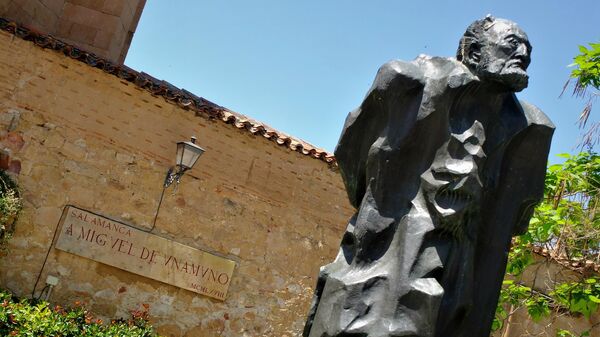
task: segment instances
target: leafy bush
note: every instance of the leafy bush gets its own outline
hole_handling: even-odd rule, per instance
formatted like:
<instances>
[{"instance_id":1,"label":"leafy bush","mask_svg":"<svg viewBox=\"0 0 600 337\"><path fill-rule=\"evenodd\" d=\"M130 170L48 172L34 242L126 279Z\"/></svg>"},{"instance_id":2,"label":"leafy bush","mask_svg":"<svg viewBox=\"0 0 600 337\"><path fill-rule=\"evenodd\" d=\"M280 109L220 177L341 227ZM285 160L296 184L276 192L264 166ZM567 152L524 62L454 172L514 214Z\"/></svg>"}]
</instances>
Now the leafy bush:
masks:
<instances>
[{"instance_id":1,"label":"leafy bush","mask_svg":"<svg viewBox=\"0 0 600 337\"><path fill-rule=\"evenodd\" d=\"M14 229L13 226L17 216L23 206L19 195L17 185L4 171L0 171L0 250L5 246L6 240L8 240Z\"/></svg>"},{"instance_id":2,"label":"leafy bush","mask_svg":"<svg viewBox=\"0 0 600 337\"><path fill-rule=\"evenodd\" d=\"M142 310L131 311L131 318L114 320L108 324L104 324L101 320L93 318L90 312L76 302L73 308L66 309L59 306L51 307L48 302L23 299L19 299L6 292L0 291L0 336L28 337L33 336L58 337L159 337L148 322L148 306L144 305Z\"/></svg>"},{"instance_id":3,"label":"leafy bush","mask_svg":"<svg viewBox=\"0 0 600 337\"><path fill-rule=\"evenodd\" d=\"M592 268L600 264L600 155L585 152L572 156L567 154L559 155L565 159L565 163L553 165L548 168L545 183L545 199L536 209L526 233L514 239L507 266L507 277L503 285L493 327L494 331L502 328L506 319L519 308L526 308L531 318L536 321L555 313L577 315L583 315L588 318L600 309L600 277ZM551 288L545 294L513 279L534 263L533 250L546 252L545 259L554 260L564 265L580 266L581 272L579 279L575 282L555 282L547 285ZM566 330L560 330L555 333L559 336L588 336L589 331L576 335ZM513 311L507 312L508 306Z\"/></svg>"}]
</instances>

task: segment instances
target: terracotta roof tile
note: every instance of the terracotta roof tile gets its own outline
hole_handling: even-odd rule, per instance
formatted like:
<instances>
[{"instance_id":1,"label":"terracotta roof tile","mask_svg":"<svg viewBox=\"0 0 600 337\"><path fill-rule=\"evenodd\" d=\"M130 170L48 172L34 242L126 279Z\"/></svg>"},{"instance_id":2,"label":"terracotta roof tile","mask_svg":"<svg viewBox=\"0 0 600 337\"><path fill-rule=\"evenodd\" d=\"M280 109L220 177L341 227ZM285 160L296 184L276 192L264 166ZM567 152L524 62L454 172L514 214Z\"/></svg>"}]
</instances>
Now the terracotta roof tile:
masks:
<instances>
[{"instance_id":1,"label":"terracotta roof tile","mask_svg":"<svg viewBox=\"0 0 600 337\"><path fill-rule=\"evenodd\" d=\"M41 48L50 49L62 53L67 56L132 83L156 96L162 96L165 100L182 108L194 111L196 115L211 119L218 119L237 128L268 139L279 145L313 158L319 159L327 163L332 167L337 167L336 161L333 155L306 142L292 137L274 129L263 123L251 119L241 114L234 112L187 91L179 88L166 81L159 80L146 73L136 71L124 65L116 65L102 58L61 41L53 37L23 26L0 17L0 29L23 39L34 43Z\"/></svg>"}]
</instances>

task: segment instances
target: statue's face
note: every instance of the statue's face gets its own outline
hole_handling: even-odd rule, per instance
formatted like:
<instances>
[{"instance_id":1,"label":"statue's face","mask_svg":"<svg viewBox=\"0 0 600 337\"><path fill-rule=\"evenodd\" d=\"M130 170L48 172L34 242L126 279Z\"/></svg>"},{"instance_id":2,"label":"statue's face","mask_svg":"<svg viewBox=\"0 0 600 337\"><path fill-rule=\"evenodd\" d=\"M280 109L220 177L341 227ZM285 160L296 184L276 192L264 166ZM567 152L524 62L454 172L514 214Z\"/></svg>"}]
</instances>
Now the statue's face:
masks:
<instances>
[{"instance_id":1,"label":"statue's face","mask_svg":"<svg viewBox=\"0 0 600 337\"><path fill-rule=\"evenodd\" d=\"M480 59L476 70L480 78L499 82L511 91L520 91L527 87L528 81L528 76L526 70L530 63L531 46L525 33L513 22L501 19L497 19L484 35L480 52Z\"/></svg>"}]
</instances>

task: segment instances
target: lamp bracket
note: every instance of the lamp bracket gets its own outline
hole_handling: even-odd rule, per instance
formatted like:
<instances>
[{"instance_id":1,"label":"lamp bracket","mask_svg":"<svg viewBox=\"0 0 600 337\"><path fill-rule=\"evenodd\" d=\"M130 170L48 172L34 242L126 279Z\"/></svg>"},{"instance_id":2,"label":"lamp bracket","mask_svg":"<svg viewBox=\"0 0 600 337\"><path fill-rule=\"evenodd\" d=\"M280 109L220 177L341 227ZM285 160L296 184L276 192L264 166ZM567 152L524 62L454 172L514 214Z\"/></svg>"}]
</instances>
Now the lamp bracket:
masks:
<instances>
[{"instance_id":1,"label":"lamp bracket","mask_svg":"<svg viewBox=\"0 0 600 337\"><path fill-rule=\"evenodd\" d=\"M175 165L177 166L170 167L168 171L167 172L164 182L163 187L166 188L173 184L174 182L178 185L180 182L180 180L183 175L189 168L179 165Z\"/></svg>"}]
</instances>

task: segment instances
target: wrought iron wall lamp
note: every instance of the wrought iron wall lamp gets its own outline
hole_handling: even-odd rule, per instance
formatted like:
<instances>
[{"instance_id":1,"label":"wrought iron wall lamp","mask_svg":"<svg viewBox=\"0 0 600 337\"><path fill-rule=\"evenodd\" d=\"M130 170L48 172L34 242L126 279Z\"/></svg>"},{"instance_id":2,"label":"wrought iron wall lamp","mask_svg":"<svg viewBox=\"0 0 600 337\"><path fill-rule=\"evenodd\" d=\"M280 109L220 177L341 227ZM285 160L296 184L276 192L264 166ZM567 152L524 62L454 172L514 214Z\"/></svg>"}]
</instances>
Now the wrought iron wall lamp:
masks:
<instances>
[{"instance_id":1,"label":"wrought iron wall lamp","mask_svg":"<svg viewBox=\"0 0 600 337\"><path fill-rule=\"evenodd\" d=\"M180 180L184 173L192 168L200 157L206 150L195 144L196 140L196 137L191 137L191 142L178 142L177 145L176 162L175 166L170 167L164 180L163 187L154 219L152 227L149 231L151 231L155 228L156 222L162 202L165 190L175 182L175 189L180 182Z\"/></svg>"}]
</instances>

